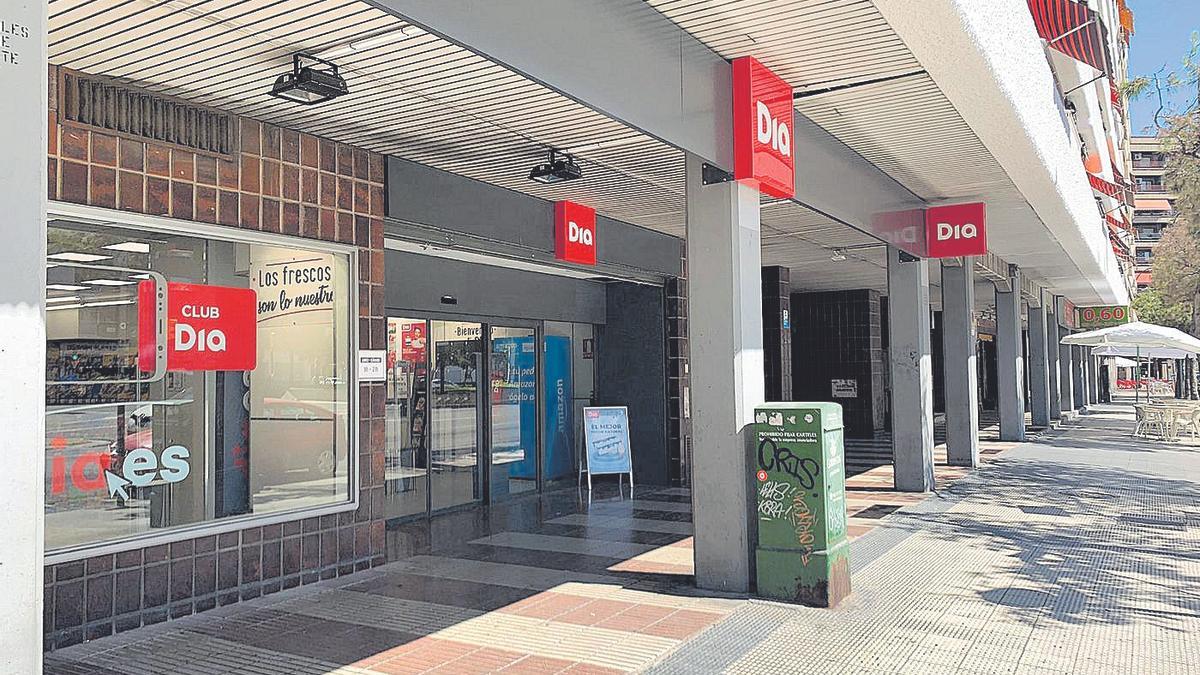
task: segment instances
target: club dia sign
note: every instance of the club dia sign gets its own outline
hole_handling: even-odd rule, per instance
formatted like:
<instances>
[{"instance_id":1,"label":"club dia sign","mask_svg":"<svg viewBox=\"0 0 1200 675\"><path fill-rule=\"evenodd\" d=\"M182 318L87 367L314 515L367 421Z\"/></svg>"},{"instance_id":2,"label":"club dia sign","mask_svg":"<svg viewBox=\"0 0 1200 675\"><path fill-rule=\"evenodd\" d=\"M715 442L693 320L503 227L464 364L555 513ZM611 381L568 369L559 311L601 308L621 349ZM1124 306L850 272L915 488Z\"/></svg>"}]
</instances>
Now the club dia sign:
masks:
<instances>
[{"instance_id":1,"label":"club dia sign","mask_svg":"<svg viewBox=\"0 0 1200 675\"><path fill-rule=\"evenodd\" d=\"M257 353L256 298L254 291L242 288L171 282L167 284L167 318L166 323L167 371L238 371L253 370L256 366ZM154 300L155 286L154 281L143 281L139 286L139 369L153 372L155 364L156 335L154 318L155 306Z\"/></svg>"}]
</instances>

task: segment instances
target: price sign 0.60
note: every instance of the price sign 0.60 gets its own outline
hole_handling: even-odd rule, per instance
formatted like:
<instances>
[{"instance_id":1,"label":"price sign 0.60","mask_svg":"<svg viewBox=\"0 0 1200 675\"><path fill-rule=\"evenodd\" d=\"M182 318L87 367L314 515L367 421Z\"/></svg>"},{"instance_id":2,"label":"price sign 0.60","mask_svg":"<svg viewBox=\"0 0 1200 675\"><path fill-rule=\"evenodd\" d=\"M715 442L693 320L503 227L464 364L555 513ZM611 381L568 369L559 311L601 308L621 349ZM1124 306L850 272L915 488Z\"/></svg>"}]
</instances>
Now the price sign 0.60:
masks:
<instances>
[{"instance_id":1,"label":"price sign 0.60","mask_svg":"<svg viewBox=\"0 0 1200 675\"><path fill-rule=\"evenodd\" d=\"M1099 328L1123 324L1129 322L1129 311L1127 306L1098 306L1094 307L1077 307L1077 325L1081 328Z\"/></svg>"}]
</instances>

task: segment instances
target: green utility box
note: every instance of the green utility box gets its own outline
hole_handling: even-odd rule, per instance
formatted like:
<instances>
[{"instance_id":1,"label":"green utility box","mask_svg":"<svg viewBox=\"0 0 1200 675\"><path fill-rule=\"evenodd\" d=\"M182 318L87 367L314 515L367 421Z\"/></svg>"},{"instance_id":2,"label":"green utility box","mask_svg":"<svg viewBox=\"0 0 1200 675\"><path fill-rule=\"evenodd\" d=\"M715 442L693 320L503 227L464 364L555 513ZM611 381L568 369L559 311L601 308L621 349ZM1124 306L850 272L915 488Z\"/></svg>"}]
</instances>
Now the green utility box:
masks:
<instances>
[{"instance_id":1,"label":"green utility box","mask_svg":"<svg viewBox=\"0 0 1200 675\"><path fill-rule=\"evenodd\" d=\"M821 607L833 607L850 594L849 544L847 538L842 408L838 403L767 403L756 408L754 465L757 496L758 544L756 550L758 594L767 598Z\"/></svg>"}]
</instances>

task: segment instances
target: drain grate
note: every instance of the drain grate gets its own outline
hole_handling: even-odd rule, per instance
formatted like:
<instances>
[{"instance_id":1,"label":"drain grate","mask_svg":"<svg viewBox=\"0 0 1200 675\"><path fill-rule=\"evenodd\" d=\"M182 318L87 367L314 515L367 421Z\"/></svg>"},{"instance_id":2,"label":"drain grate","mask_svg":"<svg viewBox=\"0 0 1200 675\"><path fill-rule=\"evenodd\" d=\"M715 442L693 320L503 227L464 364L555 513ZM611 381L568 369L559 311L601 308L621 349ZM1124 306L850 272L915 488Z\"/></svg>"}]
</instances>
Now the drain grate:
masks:
<instances>
[{"instance_id":1,"label":"drain grate","mask_svg":"<svg viewBox=\"0 0 1200 675\"><path fill-rule=\"evenodd\" d=\"M900 506L892 505L882 505L876 504L851 515L855 517L874 519L880 519L900 509Z\"/></svg>"},{"instance_id":2,"label":"drain grate","mask_svg":"<svg viewBox=\"0 0 1200 675\"><path fill-rule=\"evenodd\" d=\"M1036 515L1066 517L1070 514L1060 507L1048 506L1043 506L1026 504L1016 506L1025 514Z\"/></svg>"},{"instance_id":3,"label":"drain grate","mask_svg":"<svg viewBox=\"0 0 1200 675\"><path fill-rule=\"evenodd\" d=\"M1168 519L1145 516L1139 516L1125 515L1122 519L1126 524L1138 525L1151 528L1182 532L1186 529L1185 522L1179 519Z\"/></svg>"}]
</instances>

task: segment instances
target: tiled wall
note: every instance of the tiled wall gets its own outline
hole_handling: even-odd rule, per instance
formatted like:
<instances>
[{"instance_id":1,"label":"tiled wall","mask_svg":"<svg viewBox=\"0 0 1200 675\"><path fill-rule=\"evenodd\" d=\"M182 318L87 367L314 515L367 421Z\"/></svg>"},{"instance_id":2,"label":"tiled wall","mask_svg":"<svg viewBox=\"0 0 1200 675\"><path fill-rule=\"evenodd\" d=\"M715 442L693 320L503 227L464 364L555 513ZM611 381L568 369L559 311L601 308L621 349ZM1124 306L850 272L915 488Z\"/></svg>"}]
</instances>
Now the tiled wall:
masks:
<instances>
[{"instance_id":1,"label":"tiled wall","mask_svg":"<svg viewBox=\"0 0 1200 675\"><path fill-rule=\"evenodd\" d=\"M50 71L49 199L357 245L359 252L359 342L362 349L385 349L383 223L385 158L367 151L244 118L239 121L240 150L236 156L218 156L114 135L57 120L56 72ZM47 567L45 593L45 648L51 649L288 588L368 568L384 561L384 385L364 384L360 386L360 507L353 511L142 548Z\"/></svg>"},{"instance_id":2,"label":"tiled wall","mask_svg":"<svg viewBox=\"0 0 1200 675\"><path fill-rule=\"evenodd\" d=\"M871 289L816 293L794 293L791 297L793 352L793 397L800 401L832 401L842 404L846 436L851 437L870 437L885 428L886 393L884 388L885 366L879 293ZM857 383L857 396L853 398L832 398L832 379L854 379Z\"/></svg>"},{"instance_id":3,"label":"tiled wall","mask_svg":"<svg viewBox=\"0 0 1200 675\"><path fill-rule=\"evenodd\" d=\"M690 485L691 449L690 389L688 326L688 293L686 247L681 245L682 277L669 279L666 285L667 385L668 456L671 482L676 485Z\"/></svg>"},{"instance_id":4,"label":"tiled wall","mask_svg":"<svg viewBox=\"0 0 1200 675\"><path fill-rule=\"evenodd\" d=\"M790 270L784 267L770 266L762 268L762 289L763 337L766 401L791 401L793 392L792 373L792 339L790 325Z\"/></svg>"}]
</instances>

